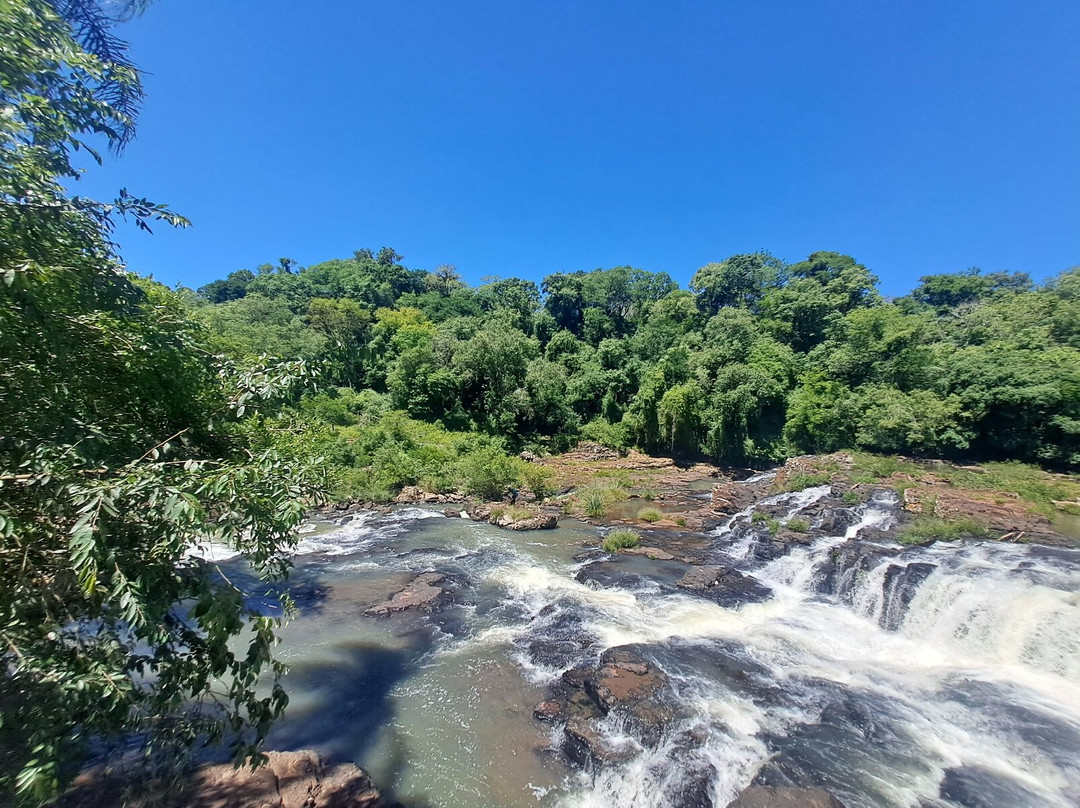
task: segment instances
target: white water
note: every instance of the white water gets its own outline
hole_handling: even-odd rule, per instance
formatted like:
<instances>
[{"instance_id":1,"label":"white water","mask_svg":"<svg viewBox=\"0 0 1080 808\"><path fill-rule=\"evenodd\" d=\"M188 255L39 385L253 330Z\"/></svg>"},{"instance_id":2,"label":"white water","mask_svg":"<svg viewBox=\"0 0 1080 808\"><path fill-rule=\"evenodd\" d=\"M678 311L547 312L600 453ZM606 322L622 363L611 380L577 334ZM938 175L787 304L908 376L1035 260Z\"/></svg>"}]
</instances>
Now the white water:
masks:
<instances>
[{"instance_id":1,"label":"white water","mask_svg":"<svg viewBox=\"0 0 1080 808\"><path fill-rule=\"evenodd\" d=\"M649 577L628 586L603 587L574 580L584 562L570 560L582 538L597 538L592 529L565 528L524 537L463 520L433 520L434 512L408 508L388 517L364 517L330 533L302 537L299 550L302 564L332 564L341 598L353 576L404 575L449 564L470 578L469 605L460 609L466 630L441 636L421 668L388 691L399 715L390 725L393 737L356 758L363 765L376 753L395 761L404 742L413 760L399 798L417 795L437 806L531 805L571 808L725 805L757 777L783 772L798 784L825 786L851 808L1076 808L1080 796L1080 553L1010 545L948 545L902 551L886 540L868 562L837 573L835 594L818 592L823 568L865 530L890 528L895 505L886 496L855 508L849 528L768 562L757 561L749 507L713 533L714 549L771 588L772 599L730 610ZM681 716L654 747L643 743L614 715L600 724L610 743L639 751L628 763L557 778L530 747L529 737L549 730L530 719L531 704L569 667L596 659L605 648L640 643L667 675ZM291 658L299 661L335 636L346 637L360 610L353 606L310 626ZM826 486L772 498L765 503L784 523L830 494ZM908 587L906 606L885 582L912 564L934 565ZM563 657L537 656L530 643L565 636L579 642ZM562 730L556 725L545 743L558 748ZM664 569L643 559L622 559L646 569Z\"/></svg>"}]
</instances>

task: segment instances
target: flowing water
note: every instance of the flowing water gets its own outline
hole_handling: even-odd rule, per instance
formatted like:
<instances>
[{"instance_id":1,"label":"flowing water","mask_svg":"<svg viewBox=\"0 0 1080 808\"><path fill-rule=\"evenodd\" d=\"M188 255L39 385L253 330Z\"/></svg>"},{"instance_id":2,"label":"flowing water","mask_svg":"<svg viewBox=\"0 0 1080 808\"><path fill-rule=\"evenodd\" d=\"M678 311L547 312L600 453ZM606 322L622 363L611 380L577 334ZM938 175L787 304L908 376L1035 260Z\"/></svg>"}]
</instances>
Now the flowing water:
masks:
<instances>
[{"instance_id":1,"label":"flowing water","mask_svg":"<svg viewBox=\"0 0 1080 808\"><path fill-rule=\"evenodd\" d=\"M729 609L675 587L684 565L620 556L621 577L606 587L575 578L594 557L580 555L603 531L569 521L552 531L514 533L416 508L305 534L291 583L300 614L285 630L281 655L293 667L286 682L293 697L285 719L271 737L271 748L313 748L367 767L378 784L408 806L479 808L487 806L726 806L748 784L819 786L830 790L849 808L1063 808L1080 805L1080 552L984 542L902 550L888 537L897 504L885 495L841 514L840 526L783 554L771 552L750 507L699 541L711 562L733 565L772 589L770 600ZM636 753L626 762L593 770L574 768L560 755L561 728L532 719L532 708L566 669L593 661L607 648L634 643L668 679L667 697L678 709L658 743L646 743L612 713L600 726L611 744ZM364 609L398 591L414 574L434 569L460 586L456 604L431 614L364 617ZM830 494L825 486L764 501L782 523Z\"/></svg>"}]
</instances>

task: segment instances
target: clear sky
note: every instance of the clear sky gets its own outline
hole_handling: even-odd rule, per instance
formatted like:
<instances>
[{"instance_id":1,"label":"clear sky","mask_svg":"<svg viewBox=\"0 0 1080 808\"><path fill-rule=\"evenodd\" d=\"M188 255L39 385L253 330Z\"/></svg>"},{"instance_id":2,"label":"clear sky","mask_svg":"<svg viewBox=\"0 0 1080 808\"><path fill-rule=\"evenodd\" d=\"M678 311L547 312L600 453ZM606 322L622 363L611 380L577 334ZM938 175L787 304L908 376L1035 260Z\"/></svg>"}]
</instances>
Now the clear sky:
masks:
<instances>
[{"instance_id":1,"label":"clear sky","mask_svg":"<svg viewBox=\"0 0 1080 808\"><path fill-rule=\"evenodd\" d=\"M550 272L628 265L669 273L684 286L696 268L734 253L765 249L791 262L819 249L849 253L879 274L885 293L903 294L921 274L966 269L1027 271L1038 279L1080 263L1080 3L1075 0L756 0L752 2L436 0L157 0L139 20L118 27L146 76L148 96L137 139L124 154L79 182L79 193L103 196L121 188L168 203L194 221L192 230L148 236L125 230L119 235L130 267L170 284L200 285L237 269L290 256L305 266L367 247L393 246L412 268L453 263L472 284L489 275L539 278Z\"/></svg>"}]
</instances>

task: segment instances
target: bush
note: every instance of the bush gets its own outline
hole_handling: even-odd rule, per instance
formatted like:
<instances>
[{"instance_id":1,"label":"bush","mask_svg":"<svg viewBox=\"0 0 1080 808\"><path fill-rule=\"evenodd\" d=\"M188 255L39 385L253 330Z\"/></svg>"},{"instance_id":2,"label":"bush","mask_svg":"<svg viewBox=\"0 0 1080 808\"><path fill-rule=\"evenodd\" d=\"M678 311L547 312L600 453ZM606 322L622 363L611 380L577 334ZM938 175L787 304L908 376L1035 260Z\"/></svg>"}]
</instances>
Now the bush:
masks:
<instances>
[{"instance_id":1,"label":"bush","mask_svg":"<svg viewBox=\"0 0 1080 808\"><path fill-rule=\"evenodd\" d=\"M552 474L550 470L534 463L524 463L521 468L521 476L525 485L534 495L538 501L543 499L553 493L552 480Z\"/></svg>"},{"instance_id":2,"label":"bush","mask_svg":"<svg viewBox=\"0 0 1080 808\"><path fill-rule=\"evenodd\" d=\"M794 532L803 533L807 532L810 528L810 521L801 517L792 517L786 524L786 528Z\"/></svg>"},{"instance_id":3,"label":"bush","mask_svg":"<svg viewBox=\"0 0 1080 808\"><path fill-rule=\"evenodd\" d=\"M584 425L581 429L582 436L597 443L625 454L630 444L630 440L627 429L622 423L613 424L602 418L597 418Z\"/></svg>"},{"instance_id":4,"label":"bush","mask_svg":"<svg viewBox=\"0 0 1080 808\"><path fill-rule=\"evenodd\" d=\"M644 508L639 511L636 518L649 523L653 523L658 521L663 518L663 513L655 508Z\"/></svg>"},{"instance_id":5,"label":"bush","mask_svg":"<svg viewBox=\"0 0 1080 808\"><path fill-rule=\"evenodd\" d=\"M485 447L474 450L462 459L459 466L463 480L463 490L467 494L490 500L500 500L509 488L520 484L520 471L518 462L495 447Z\"/></svg>"},{"instance_id":6,"label":"bush","mask_svg":"<svg viewBox=\"0 0 1080 808\"><path fill-rule=\"evenodd\" d=\"M843 493L842 500L846 506L853 506L859 503L860 499L859 495L853 490L849 490Z\"/></svg>"},{"instance_id":7,"label":"bush","mask_svg":"<svg viewBox=\"0 0 1080 808\"><path fill-rule=\"evenodd\" d=\"M641 538L639 534L634 531L626 529L612 530L605 538L602 545L604 551L610 553L615 553L621 549L639 547Z\"/></svg>"}]
</instances>

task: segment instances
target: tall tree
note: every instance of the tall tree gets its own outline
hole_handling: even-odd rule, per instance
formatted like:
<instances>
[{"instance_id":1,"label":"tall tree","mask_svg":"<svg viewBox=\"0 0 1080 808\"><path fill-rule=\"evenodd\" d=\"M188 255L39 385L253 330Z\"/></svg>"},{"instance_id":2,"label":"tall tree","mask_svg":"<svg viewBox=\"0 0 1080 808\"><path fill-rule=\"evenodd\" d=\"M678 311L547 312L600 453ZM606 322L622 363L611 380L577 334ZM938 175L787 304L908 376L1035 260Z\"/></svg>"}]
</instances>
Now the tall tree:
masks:
<instances>
[{"instance_id":1,"label":"tall tree","mask_svg":"<svg viewBox=\"0 0 1080 808\"><path fill-rule=\"evenodd\" d=\"M277 619L248 610L239 592L191 552L200 543L216 539L248 553L254 567L270 577L284 574L288 560L281 554L302 514L301 493L311 489L312 475L269 452L249 456L240 450L243 417L255 406L310 375L304 364L241 371L207 351L203 334L187 317L177 295L126 272L110 238L117 215L127 215L147 230L154 219L181 226L187 222L163 207L124 193L108 204L68 195L63 183L77 174L71 154L101 140L116 149L130 139L140 84L101 16L91 18L101 28L85 29L78 14L91 4L4 0L0 48L0 295L0 527L0 710L0 802L36 802L56 794L70 763L95 739L146 733L152 743L185 746L199 737L221 738L229 727L237 756L255 755L270 723L286 702L271 653ZM264 692L255 691L262 672L271 673ZM234 641L245 632L246 649Z\"/></svg>"}]
</instances>

